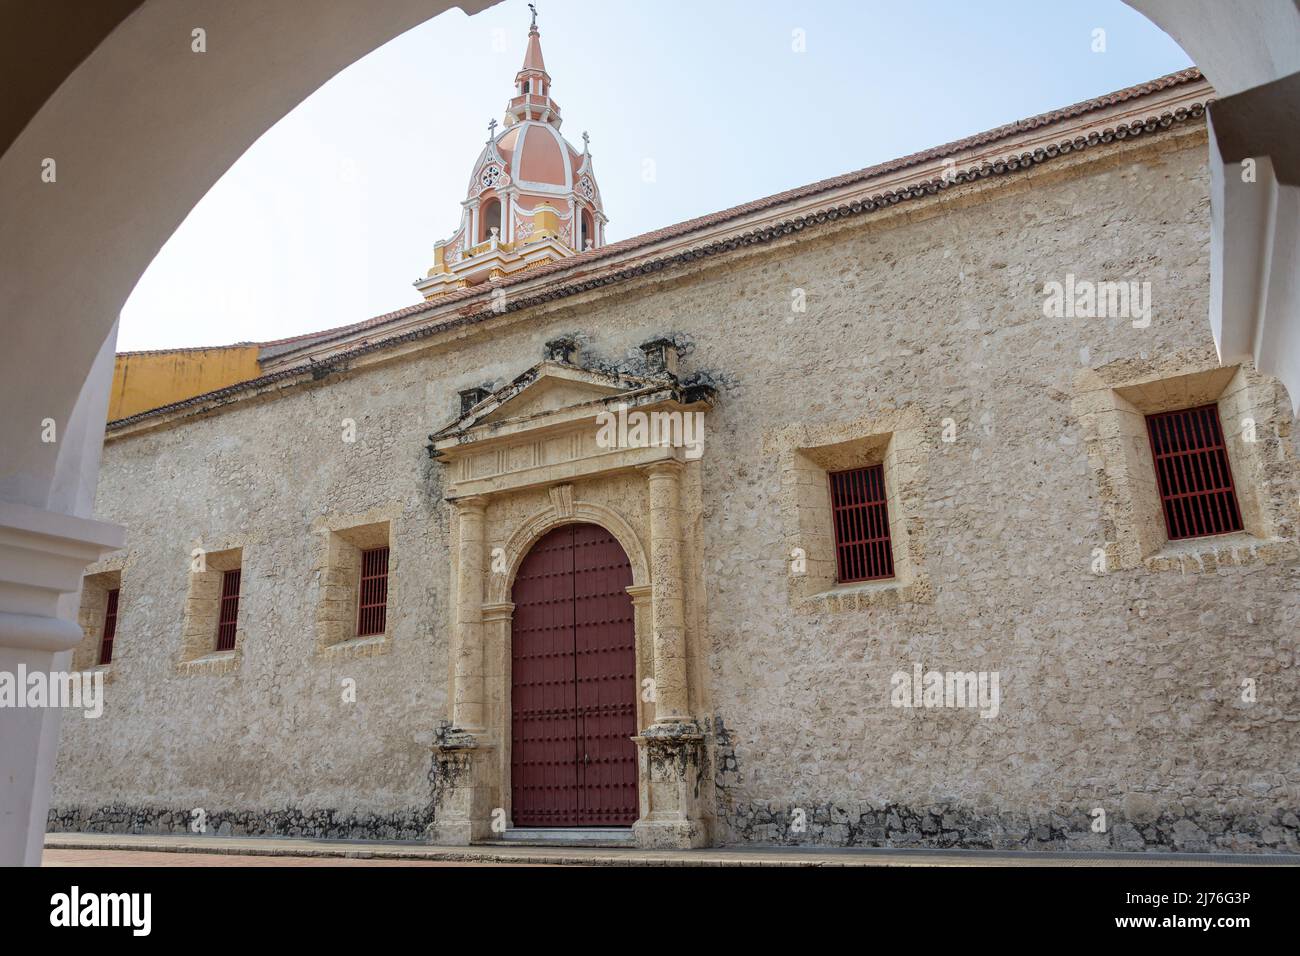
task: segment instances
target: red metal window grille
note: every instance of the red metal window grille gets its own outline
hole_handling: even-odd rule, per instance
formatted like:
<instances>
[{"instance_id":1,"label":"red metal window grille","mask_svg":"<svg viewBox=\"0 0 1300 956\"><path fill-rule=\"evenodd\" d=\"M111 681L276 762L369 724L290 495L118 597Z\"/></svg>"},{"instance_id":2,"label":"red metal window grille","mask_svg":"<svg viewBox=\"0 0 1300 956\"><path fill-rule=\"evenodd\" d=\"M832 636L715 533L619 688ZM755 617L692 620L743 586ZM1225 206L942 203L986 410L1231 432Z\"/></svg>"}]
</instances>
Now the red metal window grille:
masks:
<instances>
[{"instance_id":1,"label":"red metal window grille","mask_svg":"<svg viewBox=\"0 0 1300 956\"><path fill-rule=\"evenodd\" d=\"M106 665L111 662L113 645L115 637L119 592L117 588L107 591L107 601L99 660L99 665Z\"/></svg>"},{"instance_id":2,"label":"red metal window grille","mask_svg":"<svg viewBox=\"0 0 1300 956\"><path fill-rule=\"evenodd\" d=\"M894 577L894 573L883 465L867 467L829 474L837 565L837 582L848 583Z\"/></svg>"},{"instance_id":3,"label":"red metal window grille","mask_svg":"<svg viewBox=\"0 0 1300 956\"><path fill-rule=\"evenodd\" d=\"M381 634L385 631L388 582L389 548L384 547L363 551L359 593L358 636L368 636Z\"/></svg>"},{"instance_id":4,"label":"red metal window grille","mask_svg":"<svg viewBox=\"0 0 1300 956\"><path fill-rule=\"evenodd\" d=\"M1146 420L1168 536L1172 540L1223 534L1243 530L1242 522L1217 407L1212 404L1184 410L1148 415Z\"/></svg>"},{"instance_id":5,"label":"red metal window grille","mask_svg":"<svg viewBox=\"0 0 1300 956\"><path fill-rule=\"evenodd\" d=\"M232 650L235 645L236 625L237 621L241 579L241 569L223 571L222 587L216 649L219 651Z\"/></svg>"}]
</instances>

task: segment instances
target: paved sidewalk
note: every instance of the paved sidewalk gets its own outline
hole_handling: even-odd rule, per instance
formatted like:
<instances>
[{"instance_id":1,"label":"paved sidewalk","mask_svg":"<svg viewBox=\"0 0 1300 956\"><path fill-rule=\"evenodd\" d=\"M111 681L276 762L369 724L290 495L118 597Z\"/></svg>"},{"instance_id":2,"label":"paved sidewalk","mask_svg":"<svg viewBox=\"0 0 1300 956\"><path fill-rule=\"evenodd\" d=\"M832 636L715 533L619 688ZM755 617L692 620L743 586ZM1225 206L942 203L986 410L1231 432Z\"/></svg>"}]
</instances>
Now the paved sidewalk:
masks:
<instances>
[{"instance_id":1,"label":"paved sidewalk","mask_svg":"<svg viewBox=\"0 0 1300 956\"><path fill-rule=\"evenodd\" d=\"M664 866L785 866L810 867L873 866L1177 866L1300 865L1300 855L1186 854L1008 852L977 850L960 851L857 848L742 847L682 851L565 847L475 845L468 847L438 847L425 844L187 835L130 835L75 833L46 834L47 865L186 865L163 854L245 857L222 865L326 865L354 862L438 865L466 864ZM81 857L81 863L61 851L96 851ZM147 863L128 860L130 854L150 855Z\"/></svg>"},{"instance_id":2,"label":"paved sidewalk","mask_svg":"<svg viewBox=\"0 0 1300 956\"><path fill-rule=\"evenodd\" d=\"M48 868L87 867L130 868L134 867L217 868L242 867L262 868L269 867L422 867L445 868L478 866L470 862L432 859L401 859L349 858L314 856L285 857L227 853L191 852L111 849L67 849L45 848L41 866ZM502 862L491 865L509 868L533 868L544 864Z\"/></svg>"}]
</instances>

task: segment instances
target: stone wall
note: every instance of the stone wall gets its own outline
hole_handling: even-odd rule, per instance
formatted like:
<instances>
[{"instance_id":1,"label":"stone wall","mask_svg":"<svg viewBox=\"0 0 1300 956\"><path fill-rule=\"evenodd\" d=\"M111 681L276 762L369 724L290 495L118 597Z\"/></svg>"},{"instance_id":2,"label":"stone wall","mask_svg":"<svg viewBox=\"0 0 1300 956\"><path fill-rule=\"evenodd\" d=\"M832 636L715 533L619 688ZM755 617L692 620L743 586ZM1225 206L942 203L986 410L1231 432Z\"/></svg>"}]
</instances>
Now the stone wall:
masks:
<instances>
[{"instance_id":1,"label":"stone wall","mask_svg":"<svg viewBox=\"0 0 1300 956\"><path fill-rule=\"evenodd\" d=\"M1298 850L1296 754L1300 747L1294 656L1300 613L1294 552L1241 544L1241 558L1195 575L1161 562L1095 571L1095 549L1107 550L1108 493L1074 404L1080 372L1180 355L1202 364L1209 349L1209 196L1203 130L1168 134L915 204L504 318L479 333L106 446L98 513L130 528L107 710L101 720L65 719L51 826L86 829L182 829L198 807L217 830L338 836L413 836L433 820L441 787L429 751L447 711L449 532L438 464L427 459L424 437L458 415L458 389L507 382L541 359L546 340L576 334L593 364L639 372L641 341L670 334L685 346L684 373L704 376L720 390L708 421L700 475L703 505L693 544L704 586L694 641L704 648L705 712L719 815L714 840L870 845ZM791 531L779 447L796 431L838 433L846 423L899 420L917 429L926 454L909 481L909 554L921 555L926 586L882 600L876 588L842 588L819 598L789 584ZM352 658L315 655L321 516L383 513L390 524L392 594L386 653ZM239 666L225 674L177 671L190 556L193 547L243 548L243 638ZM1000 713L891 707L891 675L919 664L942 671L998 672ZM1072 275L1092 280L1150 281L1153 320L1045 318L1043 285ZM1288 419L1272 437L1279 507L1297 507L1295 452ZM356 421L356 442L343 442L344 419ZM1255 681L1256 702L1241 700L1245 679Z\"/></svg>"}]
</instances>

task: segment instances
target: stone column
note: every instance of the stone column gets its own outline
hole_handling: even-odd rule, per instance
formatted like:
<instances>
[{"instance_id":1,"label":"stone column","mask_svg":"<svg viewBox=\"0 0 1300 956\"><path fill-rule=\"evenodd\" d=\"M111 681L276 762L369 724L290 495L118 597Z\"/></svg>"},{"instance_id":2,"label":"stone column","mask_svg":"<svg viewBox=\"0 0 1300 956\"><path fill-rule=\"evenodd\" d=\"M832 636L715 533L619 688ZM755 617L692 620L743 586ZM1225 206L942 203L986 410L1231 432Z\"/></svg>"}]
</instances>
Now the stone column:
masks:
<instances>
[{"instance_id":1,"label":"stone column","mask_svg":"<svg viewBox=\"0 0 1300 956\"><path fill-rule=\"evenodd\" d=\"M492 766L483 766L483 776L493 808L505 806L504 782L509 780L510 698L511 635L514 604L508 601L483 605L483 630L485 654L484 674L486 689L485 731L480 736L497 748Z\"/></svg>"},{"instance_id":2,"label":"stone column","mask_svg":"<svg viewBox=\"0 0 1300 956\"><path fill-rule=\"evenodd\" d=\"M451 722L456 729L476 733L484 729L485 693L483 669L484 660L482 610L484 596L485 554L485 521L486 497L476 496L454 501L458 523L457 582L457 598L455 636L455 687Z\"/></svg>"},{"instance_id":3,"label":"stone column","mask_svg":"<svg viewBox=\"0 0 1300 956\"><path fill-rule=\"evenodd\" d=\"M643 681L654 674L654 650L652 636L652 585L629 585L626 590L632 600L637 664L638 730L644 729L653 722L655 715L655 704L653 699L645 700Z\"/></svg>"},{"instance_id":4,"label":"stone column","mask_svg":"<svg viewBox=\"0 0 1300 956\"><path fill-rule=\"evenodd\" d=\"M656 724L678 724L689 720L682 556L684 545L681 506L681 475L684 465L678 460L664 460L643 468L647 477L650 518L653 646Z\"/></svg>"},{"instance_id":5,"label":"stone column","mask_svg":"<svg viewBox=\"0 0 1300 956\"><path fill-rule=\"evenodd\" d=\"M495 767L495 742L488 726L488 700L485 677L485 639L484 608L486 565L485 514L487 499L479 495L452 501L457 521L456 598L454 637L454 685L451 720L438 729L434 745L433 795L434 817L427 834L431 843L463 845L489 837L493 809L498 802Z\"/></svg>"},{"instance_id":6,"label":"stone column","mask_svg":"<svg viewBox=\"0 0 1300 956\"><path fill-rule=\"evenodd\" d=\"M485 726L494 736L504 729L502 723L503 715L498 709L504 698L501 692L504 687L508 697L508 688L504 683L508 675L508 662L510 658L511 632L514 604L508 601L503 603L483 604L482 611L483 643L485 655L483 674L490 687L485 696L488 708L485 714Z\"/></svg>"},{"instance_id":7,"label":"stone column","mask_svg":"<svg viewBox=\"0 0 1300 956\"><path fill-rule=\"evenodd\" d=\"M689 705L683 564L685 550L681 482L684 463L674 459L643 466L647 477L650 520L651 606L655 692L655 721L633 740L638 748L641 817L632 828L637 845L648 848L690 848L709 844L712 790L703 735L692 719Z\"/></svg>"}]
</instances>

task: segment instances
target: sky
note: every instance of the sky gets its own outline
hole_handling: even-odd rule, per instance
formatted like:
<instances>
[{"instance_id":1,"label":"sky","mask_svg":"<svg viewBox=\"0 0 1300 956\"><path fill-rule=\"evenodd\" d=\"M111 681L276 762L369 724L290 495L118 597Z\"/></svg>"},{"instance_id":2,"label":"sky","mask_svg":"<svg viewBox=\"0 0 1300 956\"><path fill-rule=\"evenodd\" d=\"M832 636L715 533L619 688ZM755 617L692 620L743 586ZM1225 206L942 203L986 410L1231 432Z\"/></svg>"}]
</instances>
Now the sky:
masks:
<instances>
[{"instance_id":1,"label":"sky","mask_svg":"<svg viewBox=\"0 0 1300 956\"><path fill-rule=\"evenodd\" d=\"M661 0L536 0L543 50L567 140L579 146L586 129L607 216L610 242L900 156L1186 68L1192 63L1171 38L1119 0ZM420 302L412 283L431 266L434 242L452 235L489 119L500 120L525 51L529 16L525 0L507 0L471 18L454 9L405 33L339 73L262 136L208 192L157 255L122 310L119 351L266 341L351 323Z\"/></svg>"}]
</instances>

